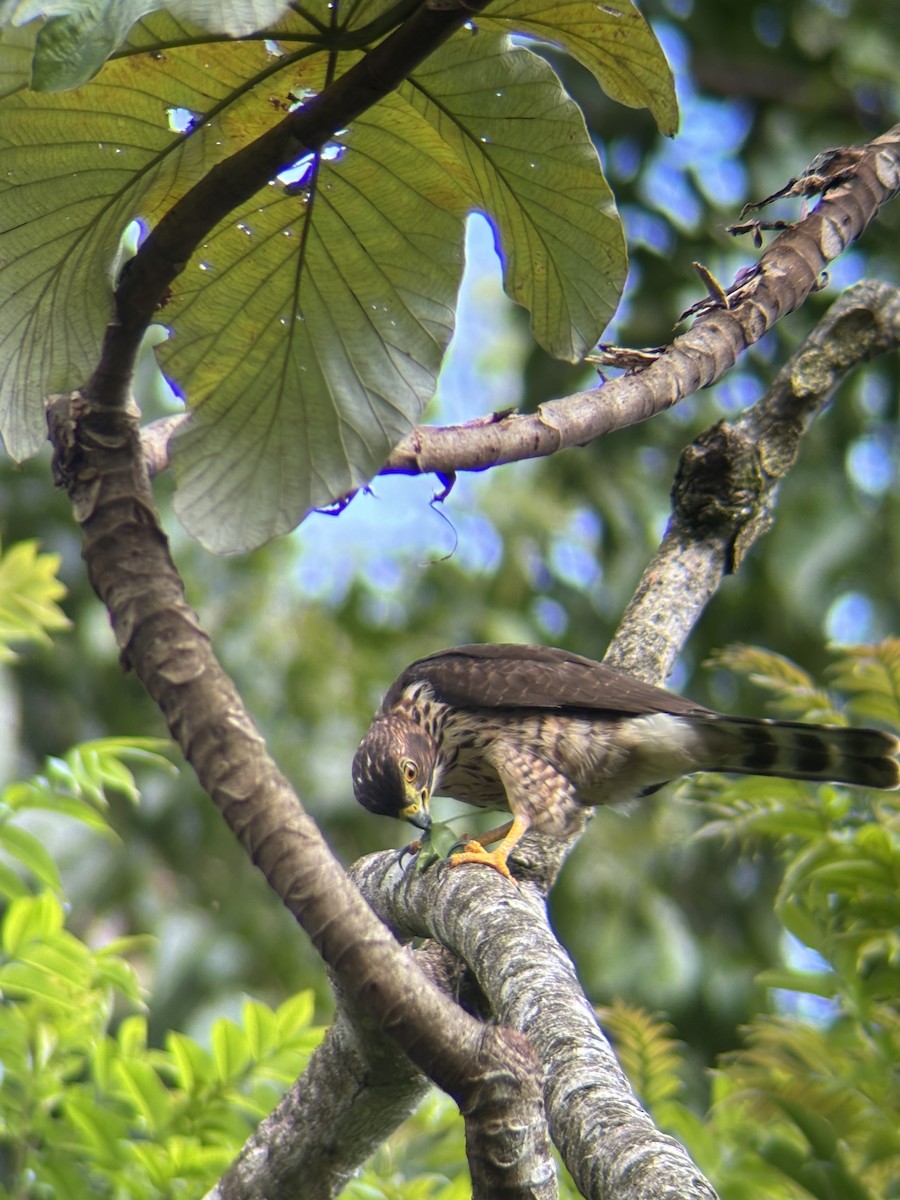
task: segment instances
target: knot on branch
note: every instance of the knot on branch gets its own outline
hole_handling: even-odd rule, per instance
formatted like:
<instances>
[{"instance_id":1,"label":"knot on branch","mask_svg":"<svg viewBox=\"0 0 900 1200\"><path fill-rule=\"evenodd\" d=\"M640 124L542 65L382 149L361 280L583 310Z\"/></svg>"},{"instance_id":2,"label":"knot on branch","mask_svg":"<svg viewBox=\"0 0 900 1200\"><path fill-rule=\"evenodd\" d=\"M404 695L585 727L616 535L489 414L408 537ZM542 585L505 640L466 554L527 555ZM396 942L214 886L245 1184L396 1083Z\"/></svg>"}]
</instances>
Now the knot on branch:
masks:
<instances>
[{"instance_id":1,"label":"knot on branch","mask_svg":"<svg viewBox=\"0 0 900 1200\"><path fill-rule=\"evenodd\" d=\"M138 410L131 404L121 407L98 403L82 390L47 396L46 411L49 439L53 447L52 471L55 484L66 489L75 507L75 516L82 527L94 512L102 479L106 479L105 489L120 495L122 474L135 474L134 490L149 493L149 484L141 448Z\"/></svg>"},{"instance_id":2,"label":"knot on branch","mask_svg":"<svg viewBox=\"0 0 900 1200\"><path fill-rule=\"evenodd\" d=\"M74 392L49 395L46 400L46 416L48 428L48 437L53 447L52 476L56 486L68 488L73 480L79 473L82 457L80 453L77 428L85 400L79 390Z\"/></svg>"},{"instance_id":3,"label":"knot on branch","mask_svg":"<svg viewBox=\"0 0 900 1200\"><path fill-rule=\"evenodd\" d=\"M696 536L724 539L727 549L726 574L735 571L747 547L771 523L765 501L770 473L766 468L757 441L742 428L722 421L708 429L683 451L676 472L672 491L673 523Z\"/></svg>"}]
</instances>

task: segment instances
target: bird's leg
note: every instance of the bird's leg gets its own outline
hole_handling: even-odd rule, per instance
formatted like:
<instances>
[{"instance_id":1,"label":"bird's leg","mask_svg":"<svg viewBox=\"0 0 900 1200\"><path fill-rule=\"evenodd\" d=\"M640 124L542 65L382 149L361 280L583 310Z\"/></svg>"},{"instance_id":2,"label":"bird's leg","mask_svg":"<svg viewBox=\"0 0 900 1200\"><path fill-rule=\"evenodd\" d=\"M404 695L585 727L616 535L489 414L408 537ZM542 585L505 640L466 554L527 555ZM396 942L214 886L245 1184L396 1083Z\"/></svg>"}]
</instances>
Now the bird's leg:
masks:
<instances>
[{"instance_id":1,"label":"bird's leg","mask_svg":"<svg viewBox=\"0 0 900 1200\"><path fill-rule=\"evenodd\" d=\"M500 843L493 851L486 851L480 841L473 840L468 843L463 851L452 855L450 859L451 868L467 863L484 864L492 867L505 877L512 879L511 873L507 865L508 856L530 827L530 821L521 815L516 815L510 823L488 833L483 840L489 841L502 836Z\"/></svg>"}]
</instances>

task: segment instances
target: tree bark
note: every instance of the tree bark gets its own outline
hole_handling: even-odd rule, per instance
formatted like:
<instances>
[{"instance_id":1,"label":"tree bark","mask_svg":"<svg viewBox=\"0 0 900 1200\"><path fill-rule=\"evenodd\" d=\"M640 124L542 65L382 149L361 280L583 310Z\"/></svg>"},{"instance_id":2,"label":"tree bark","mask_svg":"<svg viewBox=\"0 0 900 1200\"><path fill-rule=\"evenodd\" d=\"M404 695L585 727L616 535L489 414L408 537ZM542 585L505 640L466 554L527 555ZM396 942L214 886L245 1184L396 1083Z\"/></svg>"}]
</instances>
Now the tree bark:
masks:
<instances>
[{"instance_id":1,"label":"tree bark","mask_svg":"<svg viewBox=\"0 0 900 1200\"><path fill-rule=\"evenodd\" d=\"M188 604L157 519L134 414L75 393L51 398L49 421L56 479L66 486L84 538L84 555L91 583L108 608L124 665L133 668L164 716L170 730L206 790L250 856L306 932L349 996L394 1040L416 1066L456 1099L466 1120L467 1149L475 1197L554 1197L555 1175L546 1132L539 1072L532 1047L520 1033L474 1020L430 983L353 887L275 764ZM242 1196L242 1184L226 1176L222 1196Z\"/></svg>"}]
</instances>

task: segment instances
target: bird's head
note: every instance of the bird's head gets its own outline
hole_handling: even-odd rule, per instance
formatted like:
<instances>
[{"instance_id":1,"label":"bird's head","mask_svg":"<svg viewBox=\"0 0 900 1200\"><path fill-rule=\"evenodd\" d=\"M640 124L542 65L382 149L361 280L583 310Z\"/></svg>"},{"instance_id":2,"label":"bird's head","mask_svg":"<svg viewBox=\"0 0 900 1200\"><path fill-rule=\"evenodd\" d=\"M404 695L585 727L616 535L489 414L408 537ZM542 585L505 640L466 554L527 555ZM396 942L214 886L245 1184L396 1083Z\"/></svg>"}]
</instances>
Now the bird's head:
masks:
<instances>
[{"instance_id":1,"label":"bird's head","mask_svg":"<svg viewBox=\"0 0 900 1200\"><path fill-rule=\"evenodd\" d=\"M431 820L428 807L434 783L437 749L433 737L413 720L399 713L377 715L355 754L352 771L355 795L358 802L370 812L404 819L426 832L430 828Z\"/></svg>"}]
</instances>

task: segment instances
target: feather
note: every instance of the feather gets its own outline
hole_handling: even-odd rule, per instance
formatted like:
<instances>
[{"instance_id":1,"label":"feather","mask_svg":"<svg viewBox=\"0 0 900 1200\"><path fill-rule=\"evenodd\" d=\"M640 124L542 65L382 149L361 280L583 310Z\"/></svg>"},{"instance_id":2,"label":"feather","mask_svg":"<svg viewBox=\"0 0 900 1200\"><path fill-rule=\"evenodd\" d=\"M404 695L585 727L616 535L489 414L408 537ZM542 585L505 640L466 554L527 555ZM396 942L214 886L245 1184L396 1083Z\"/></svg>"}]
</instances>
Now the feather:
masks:
<instances>
[{"instance_id":1,"label":"feather","mask_svg":"<svg viewBox=\"0 0 900 1200\"><path fill-rule=\"evenodd\" d=\"M563 712L591 710L600 713L630 715L658 712L701 716L710 711L692 701L634 679L606 665L558 648L521 644L473 644L440 651L412 663L393 684L384 700L384 711L388 711L410 685L427 681L439 701L457 708L537 708Z\"/></svg>"}]
</instances>

